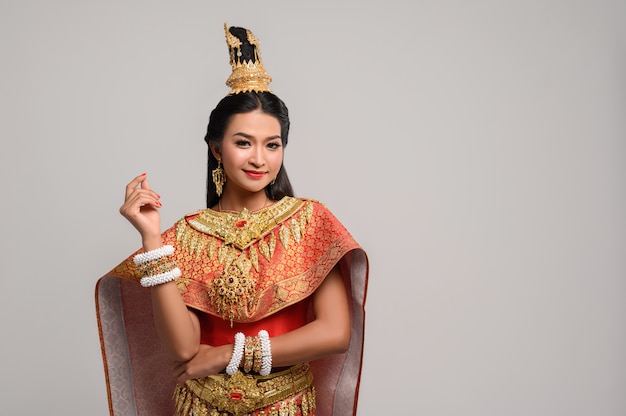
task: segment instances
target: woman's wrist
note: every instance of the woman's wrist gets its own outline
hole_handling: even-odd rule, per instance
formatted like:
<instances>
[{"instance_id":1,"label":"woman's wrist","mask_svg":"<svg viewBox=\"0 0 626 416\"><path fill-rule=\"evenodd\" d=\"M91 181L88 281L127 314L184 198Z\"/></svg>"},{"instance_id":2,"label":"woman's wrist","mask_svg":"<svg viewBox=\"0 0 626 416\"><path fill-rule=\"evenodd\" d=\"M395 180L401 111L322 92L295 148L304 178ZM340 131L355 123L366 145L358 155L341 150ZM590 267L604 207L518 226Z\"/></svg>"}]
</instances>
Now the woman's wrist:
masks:
<instances>
[{"instance_id":1,"label":"woman's wrist","mask_svg":"<svg viewBox=\"0 0 626 416\"><path fill-rule=\"evenodd\" d=\"M234 345L235 344L228 344L217 347L221 349L221 353L220 358L221 368L225 369L228 365L231 359L233 351ZM238 366L239 368L239 364L238 362Z\"/></svg>"},{"instance_id":2,"label":"woman's wrist","mask_svg":"<svg viewBox=\"0 0 626 416\"><path fill-rule=\"evenodd\" d=\"M160 233L159 235L146 237L142 238L142 243L144 251L148 251L153 250L159 248L163 246L163 242Z\"/></svg>"}]
</instances>

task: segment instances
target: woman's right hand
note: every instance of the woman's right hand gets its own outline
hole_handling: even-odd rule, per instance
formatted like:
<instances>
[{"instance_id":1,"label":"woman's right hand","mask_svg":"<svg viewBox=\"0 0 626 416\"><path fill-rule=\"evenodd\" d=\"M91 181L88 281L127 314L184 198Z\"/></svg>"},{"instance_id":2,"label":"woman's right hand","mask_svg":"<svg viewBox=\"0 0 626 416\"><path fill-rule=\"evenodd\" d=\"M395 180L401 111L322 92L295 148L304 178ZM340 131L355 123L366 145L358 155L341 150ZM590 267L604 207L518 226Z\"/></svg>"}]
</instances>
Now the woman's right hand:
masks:
<instances>
[{"instance_id":1,"label":"woman's right hand","mask_svg":"<svg viewBox=\"0 0 626 416\"><path fill-rule=\"evenodd\" d=\"M133 179L126 187L125 199L119 211L140 233L144 242L152 240L160 239L161 232L160 227L160 215L158 210L163 205L159 202L160 197L156 192L152 191L147 180L147 176L145 173Z\"/></svg>"}]
</instances>

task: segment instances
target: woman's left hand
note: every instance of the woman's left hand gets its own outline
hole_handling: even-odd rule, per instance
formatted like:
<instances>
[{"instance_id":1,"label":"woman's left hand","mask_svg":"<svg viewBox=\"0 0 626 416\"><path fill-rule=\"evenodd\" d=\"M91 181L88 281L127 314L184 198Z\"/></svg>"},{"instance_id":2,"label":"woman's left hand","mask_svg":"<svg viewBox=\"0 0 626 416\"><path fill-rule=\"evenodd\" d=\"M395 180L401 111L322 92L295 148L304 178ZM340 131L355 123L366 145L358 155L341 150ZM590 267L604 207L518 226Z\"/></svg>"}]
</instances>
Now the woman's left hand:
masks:
<instances>
[{"instance_id":1,"label":"woman's left hand","mask_svg":"<svg viewBox=\"0 0 626 416\"><path fill-rule=\"evenodd\" d=\"M230 359L232 352L232 345L226 345L217 347L213 347L205 344L201 344L198 353L189 361L178 363L174 369L174 375L179 385L184 384L187 380L201 378L219 373L225 369Z\"/></svg>"}]
</instances>

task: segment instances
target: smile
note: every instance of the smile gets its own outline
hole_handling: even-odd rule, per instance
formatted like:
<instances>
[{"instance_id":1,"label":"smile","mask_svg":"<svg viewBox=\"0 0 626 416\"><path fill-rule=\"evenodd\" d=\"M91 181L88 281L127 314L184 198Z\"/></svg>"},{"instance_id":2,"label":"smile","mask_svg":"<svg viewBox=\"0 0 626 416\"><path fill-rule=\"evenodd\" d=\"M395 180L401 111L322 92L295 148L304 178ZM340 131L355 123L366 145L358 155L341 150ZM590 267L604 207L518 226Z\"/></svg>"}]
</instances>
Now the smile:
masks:
<instances>
[{"instance_id":1,"label":"smile","mask_svg":"<svg viewBox=\"0 0 626 416\"><path fill-rule=\"evenodd\" d=\"M245 174L252 178L257 179L263 178L266 173L264 172L256 171L244 170Z\"/></svg>"}]
</instances>

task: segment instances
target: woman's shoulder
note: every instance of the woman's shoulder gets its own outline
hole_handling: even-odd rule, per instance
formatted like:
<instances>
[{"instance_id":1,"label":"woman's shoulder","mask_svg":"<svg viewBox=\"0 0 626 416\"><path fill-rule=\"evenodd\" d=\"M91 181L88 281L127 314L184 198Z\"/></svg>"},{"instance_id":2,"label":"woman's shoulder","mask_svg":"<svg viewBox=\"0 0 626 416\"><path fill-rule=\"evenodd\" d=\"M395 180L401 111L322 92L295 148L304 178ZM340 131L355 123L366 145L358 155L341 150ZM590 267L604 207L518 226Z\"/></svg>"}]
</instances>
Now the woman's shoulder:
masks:
<instances>
[{"instance_id":1,"label":"woman's shoulder","mask_svg":"<svg viewBox=\"0 0 626 416\"><path fill-rule=\"evenodd\" d=\"M324 209L328 209L325 203L317 199L304 197L290 197L301 202L302 203L307 203Z\"/></svg>"},{"instance_id":2,"label":"woman's shoulder","mask_svg":"<svg viewBox=\"0 0 626 416\"><path fill-rule=\"evenodd\" d=\"M331 211L328 207L324 202L314 198L302 197L291 197L300 203L303 208L307 208L319 216L334 216Z\"/></svg>"},{"instance_id":3,"label":"woman's shoulder","mask_svg":"<svg viewBox=\"0 0 626 416\"><path fill-rule=\"evenodd\" d=\"M189 212L183 215L177 222L184 221L190 221L205 213L212 211L211 209L207 208L202 208L204 209L199 209L195 211Z\"/></svg>"},{"instance_id":4,"label":"woman's shoulder","mask_svg":"<svg viewBox=\"0 0 626 416\"><path fill-rule=\"evenodd\" d=\"M302 202L303 206L310 211L311 216L316 218L324 222L336 224L342 226L339 220L325 202L313 198L309 198L299 197L298 200Z\"/></svg>"}]
</instances>

